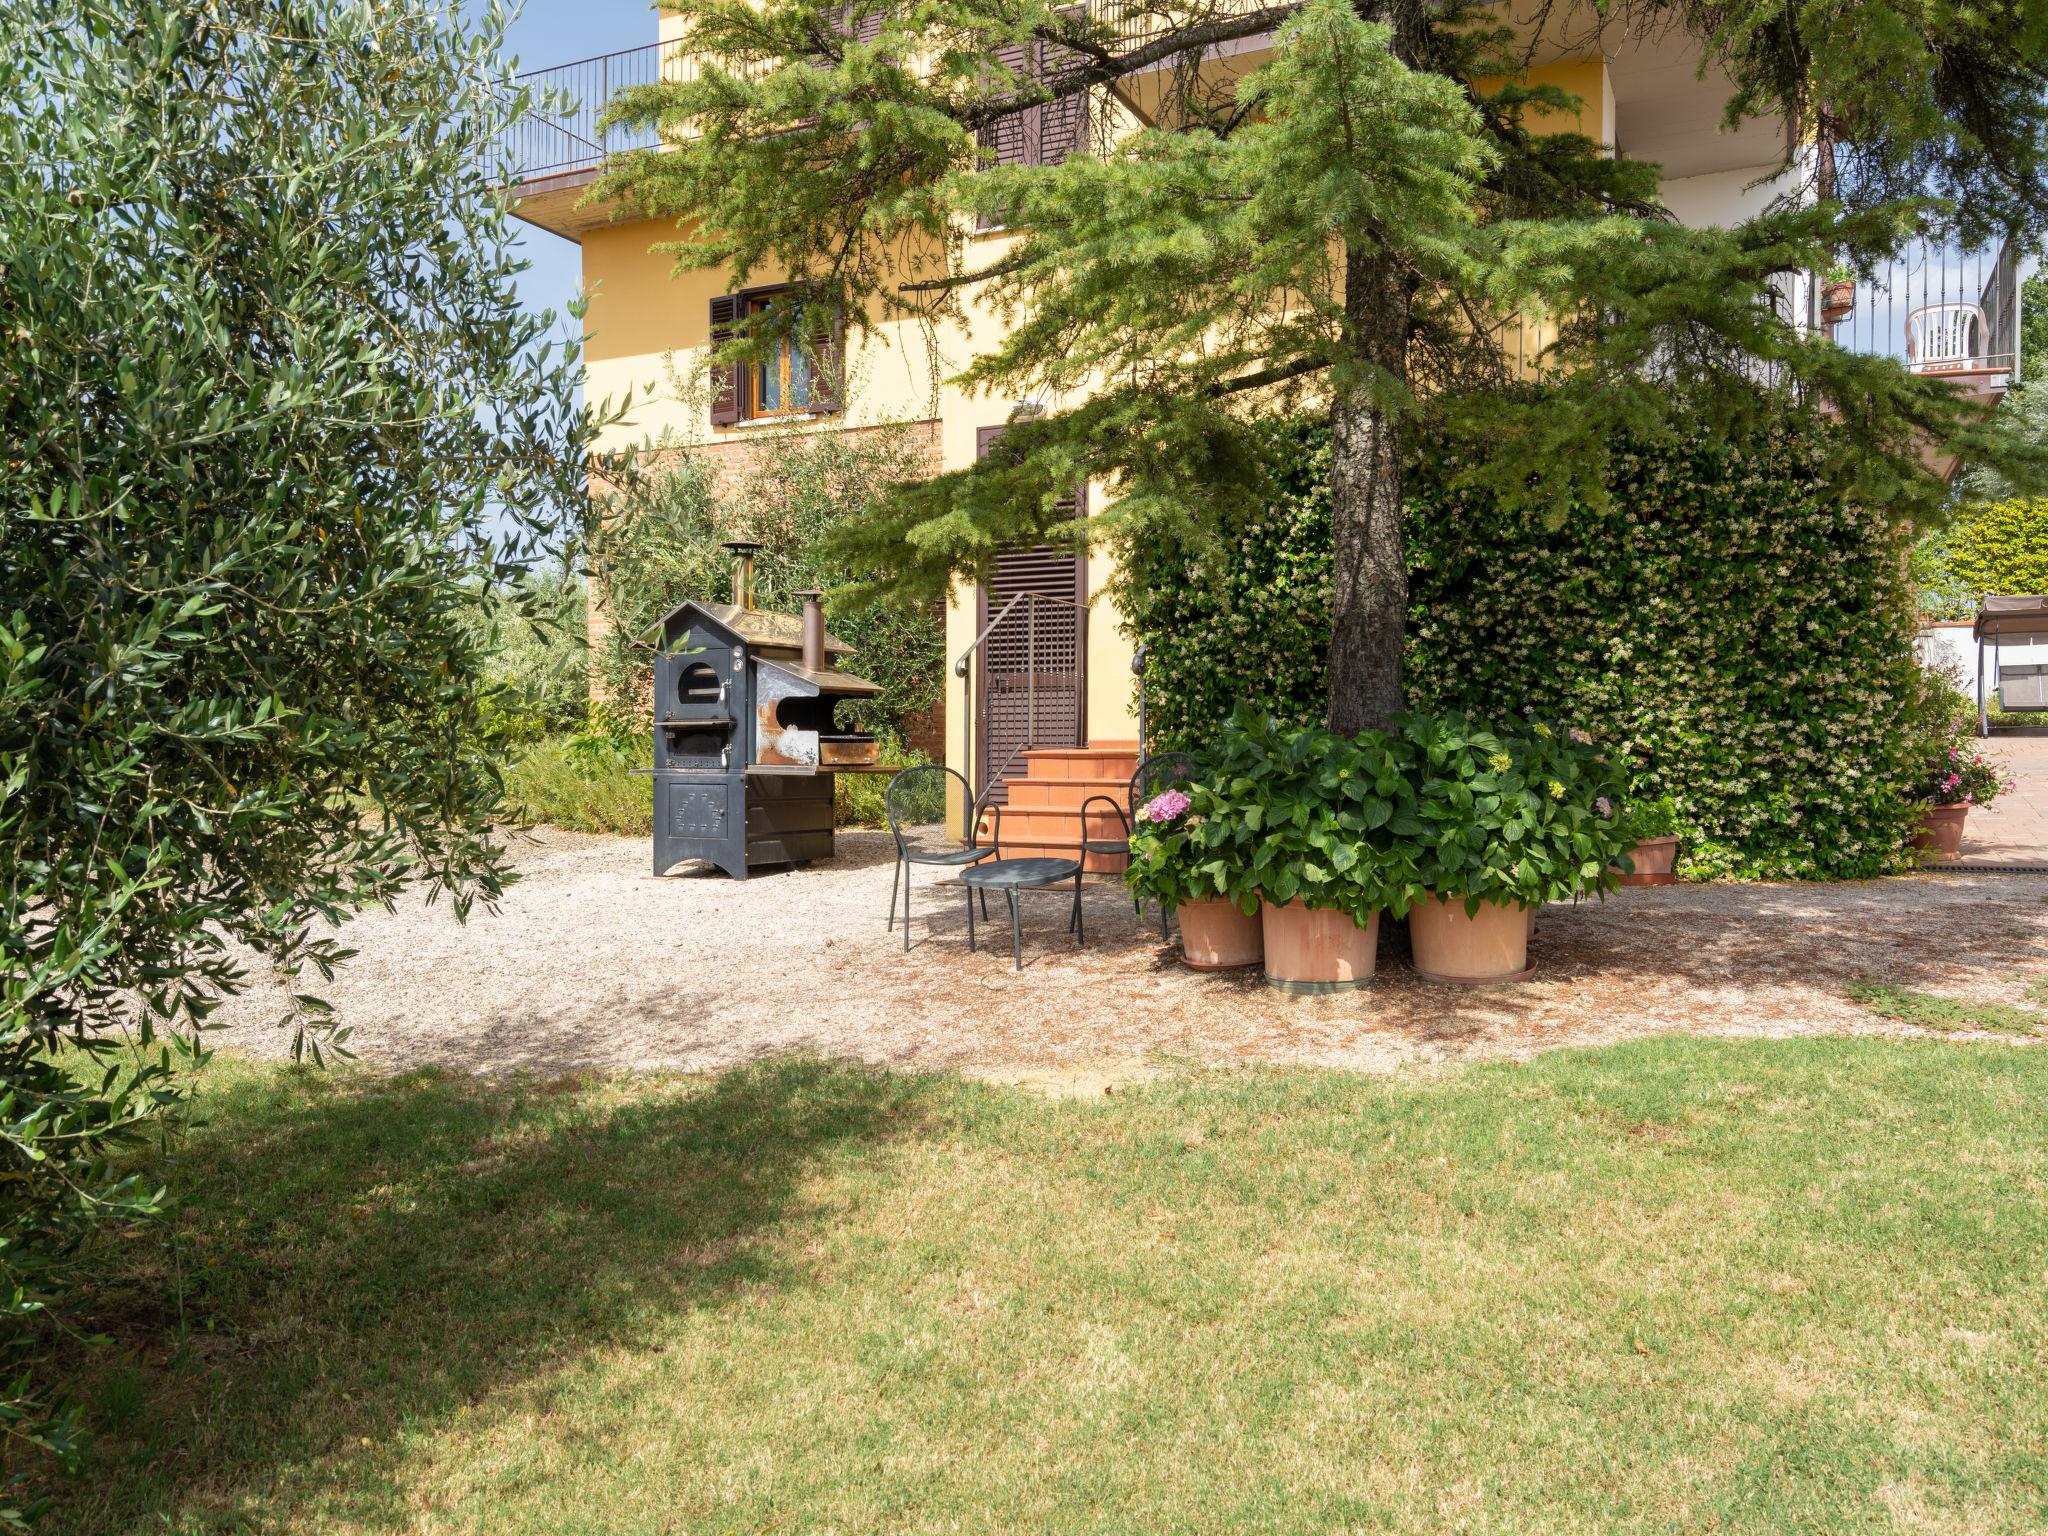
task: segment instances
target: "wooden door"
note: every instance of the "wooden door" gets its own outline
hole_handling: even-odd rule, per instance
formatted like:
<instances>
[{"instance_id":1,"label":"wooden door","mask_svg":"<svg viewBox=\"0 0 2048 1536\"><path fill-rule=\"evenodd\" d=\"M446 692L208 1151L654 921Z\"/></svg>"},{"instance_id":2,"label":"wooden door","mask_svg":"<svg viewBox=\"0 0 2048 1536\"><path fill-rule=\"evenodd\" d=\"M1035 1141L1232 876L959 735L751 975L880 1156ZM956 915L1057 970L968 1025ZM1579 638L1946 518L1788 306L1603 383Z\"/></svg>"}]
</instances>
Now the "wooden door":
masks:
<instances>
[{"instance_id":1,"label":"wooden door","mask_svg":"<svg viewBox=\"0 0 2048 1536\"><path fill-rule=\"evenodd\" d=\"M980 597L978 629L1002 617L981 648L977 684L977 789L1024 771L1023 751L1032 748L1080 747L1086 744L1086 558L1075 551L1038 546L1001 552ZM984 428L979 435L978 450L985 455L1002 428ZM988 799L1006 803L1007 791L999 784ZM1073 498L1075 516L1083 513L1079 495Z\"/></svg>"}]
</instances>

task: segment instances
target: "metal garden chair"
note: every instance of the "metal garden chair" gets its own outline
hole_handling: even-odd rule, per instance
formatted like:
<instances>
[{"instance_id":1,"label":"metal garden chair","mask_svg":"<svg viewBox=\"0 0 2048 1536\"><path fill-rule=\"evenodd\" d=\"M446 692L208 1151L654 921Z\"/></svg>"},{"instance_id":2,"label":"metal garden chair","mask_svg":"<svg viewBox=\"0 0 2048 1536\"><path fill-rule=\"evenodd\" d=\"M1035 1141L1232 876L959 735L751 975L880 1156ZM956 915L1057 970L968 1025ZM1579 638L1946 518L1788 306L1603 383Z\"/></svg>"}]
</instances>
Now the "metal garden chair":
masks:
<instances>
[{"instance_id":1,"label":"metal garden chair","mask_svg":"<svg viewBox=\"0 0 2048 1536\"><path fill-rule=\"evenodd\" d=\"M1107 795L1091 795L1082 805L1083 854L1119 855L1129 858L1132 821L1139 808L1167 789L1192 785L1194 772L1194 757L1188 752L1166 752L1152 755L1141 760L1129 783L1124 805ZM1092 839L1087 837L1087 819L1092 806L1099 803L1109 808L1124 832L1121 840L1109 838ZM1162 938L1168 937L1169 912L1162 901L1161 908ZM1142 900L1134 897L1134 910L1142 915Z\"/></svg>"},{"instance_id":2,"label":"metal garden chair","mask_svg":"<svg viewBox=\"0 0 2048 1536\"><path fill-rule=\"evenodd\" d=\"M889 926L893 929L898 886L902 894L905 924L904 949L910 949L910 872L913 865L959 869L992 857L1000 859L1000 804L987 807L994 815L991 846L977 844L980 816L975 808L975 798L964 776L941 764L908 767L894 776L885 791L884 814L895 842L896 862L893 874ZM949 787L957 781L970 820L966 846L959 846L945 833ZM981 896L983 914L986 918L986 893Z\"/></svg>"}]
</instances>

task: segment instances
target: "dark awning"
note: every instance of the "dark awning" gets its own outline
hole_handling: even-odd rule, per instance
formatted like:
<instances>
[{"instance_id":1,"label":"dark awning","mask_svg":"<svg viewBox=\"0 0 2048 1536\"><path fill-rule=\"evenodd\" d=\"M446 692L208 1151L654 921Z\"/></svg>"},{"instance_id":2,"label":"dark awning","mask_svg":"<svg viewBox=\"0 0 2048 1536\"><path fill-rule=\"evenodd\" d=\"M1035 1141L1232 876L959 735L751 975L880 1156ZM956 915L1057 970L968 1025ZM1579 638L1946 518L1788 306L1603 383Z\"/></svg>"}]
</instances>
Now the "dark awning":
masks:
<instances>
[{"instance_id":1,"label":"dark awning","mask_svg":"<svg viewBox=\"0 0 2048 1536\"><path fill-rule=\"evenodd\" d=\"M1994 639L2012 643L2048 643L2048 595L1997 596L1984 598L1974 624L1973 635L1977 640Z\"/></svg>"}]
</instances>

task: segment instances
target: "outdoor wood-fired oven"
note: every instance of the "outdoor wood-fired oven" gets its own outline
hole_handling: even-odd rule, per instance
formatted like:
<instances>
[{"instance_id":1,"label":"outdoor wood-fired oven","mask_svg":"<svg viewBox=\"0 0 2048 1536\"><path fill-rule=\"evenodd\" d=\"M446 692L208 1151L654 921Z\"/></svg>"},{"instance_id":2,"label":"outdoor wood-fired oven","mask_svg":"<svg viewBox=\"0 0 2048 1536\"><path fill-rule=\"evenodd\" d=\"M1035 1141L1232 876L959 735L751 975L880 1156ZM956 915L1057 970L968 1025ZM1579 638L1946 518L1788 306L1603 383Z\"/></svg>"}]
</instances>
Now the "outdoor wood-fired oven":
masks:
<instances>
[{"instance_id":1,"label":"outdoor wood-fired oven","mask_svg":"<svg viewBox=\"0 0 2048 1536\"><path fill-rule=\"evenodd\" d=\"M880 770L873 736L841 725L834 716L840 701L876 696L880 685L838 669L837 659L851 650L825 629L821 593L804 592L802 616L759 609L753 603L753 553L761 546L740 540L726 545L737 555L732 605L687 600L664 617L654 671L654 871L658 876L687 860L705 860L742 879L755 867L828 858L833 854L833 774Z\"/></svg>"}]
</instances>

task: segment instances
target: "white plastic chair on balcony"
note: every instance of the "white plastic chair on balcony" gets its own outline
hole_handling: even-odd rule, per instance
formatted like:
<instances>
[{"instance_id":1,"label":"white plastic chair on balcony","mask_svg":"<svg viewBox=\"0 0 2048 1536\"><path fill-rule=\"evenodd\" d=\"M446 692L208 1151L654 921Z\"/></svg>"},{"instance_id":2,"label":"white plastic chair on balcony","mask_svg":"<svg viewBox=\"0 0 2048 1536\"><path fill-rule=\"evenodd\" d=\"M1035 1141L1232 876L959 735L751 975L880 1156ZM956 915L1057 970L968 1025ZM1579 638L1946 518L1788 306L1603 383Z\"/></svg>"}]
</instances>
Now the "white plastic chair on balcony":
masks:
<instances>
[{"instance_id":1,"label":"white plastic chair on balcony","mask_svg":"<svg viewBox=\"0 0 2048 1536\"><path fill-rule=\"evenodd\" d=\"M1905 326L1908 369L1917 373L1965 371L1984 366L1983 344L1989 328L1983 306L1965 301L1923 305L1909 312Z\"/></svg>"}]
</instances>

